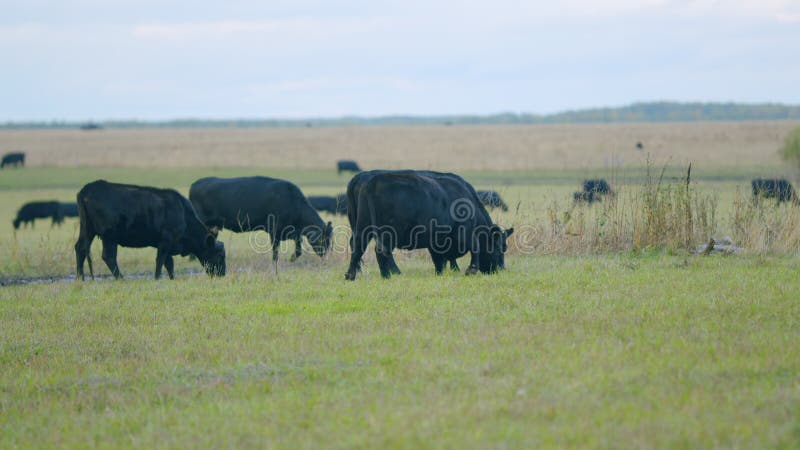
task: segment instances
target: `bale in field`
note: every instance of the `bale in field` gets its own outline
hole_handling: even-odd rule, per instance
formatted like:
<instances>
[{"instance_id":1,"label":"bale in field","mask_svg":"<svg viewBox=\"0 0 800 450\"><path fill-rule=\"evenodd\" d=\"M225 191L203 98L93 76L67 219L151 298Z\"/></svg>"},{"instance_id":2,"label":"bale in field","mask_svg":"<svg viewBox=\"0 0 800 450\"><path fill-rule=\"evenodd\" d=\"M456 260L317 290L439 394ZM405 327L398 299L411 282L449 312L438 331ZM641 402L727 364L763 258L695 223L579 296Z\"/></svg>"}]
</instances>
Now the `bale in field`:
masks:
<instances>
[{"instance_id":1,"label":"bale in field","mask_svg":"<svg viewBox=\"0 0 800 450\"><path fill-rule=\"evenodd\" d=\"M207 226L224 228L235 232L266 231L271 236L273 261L277 262L280 242L284 240L295 240L295 248L293 260L302 255L302 239L304 235L316 253L322 258L331 246L332 222L325 224L297 186L289 181L258 176L226 179L213 177L199 179L191 185L189 198L194 205L201 219Z\"/></svg>"},{"instance_id":2,"label":"bale in field","mask_svg":"<svg viewBox=\"0 0 800 450\"><path fill-rule=\"evenodd\" d=\"M437 275L441 274L447 261L452 261L469 252L472 258L466 274L492 273L504 267L504 254L507 249L506 239L513 233L513 229L503 230L493 223L480 202L474 189L459 176L451 174L440 174L435 178L430 172L416 171L374 171L348 185L348 216L355 212L353 232L351 261L345 279L354 280L361 264L361 259L370 240L376 238L376 255L382 278L389 278L392 273L392 249L399 248L408 250L417 249L427 249L432 257ZM351 202L358 205L350 209Z\"/></svg>"},{"instance_id":3,"label":"bale in field","mask_svg":"<svg viewBox=\"0 0 800 450\"><path fill-rule=\"evenodd\" d=\"M359 166L355 161L351 160L338 160L337 163L337 173L340 174L343 172L355 172L357 173L362 171Z\"/></svg>"},{"instance_id":4,"label":"bale in field","mask_svg":"<svg viewBox=\"0 0 800 450\"><path fill-rule=\"evenodd\" d=\"M60 224L63 220L60 204L56 201L35 201L24 204L19 210L16 217L12 222L15 229L19 229L20 224L27 226L29 224L34 227L36 219L52 219L52 225Z\"/></svg>"},{"instance_id":5,"label":"bale in field","mask_svg":"<svg viewBox=\"0 0 800 450\"><path fill-rule=\"evenodd\" d=\"M346 196L343 192L334 196L309 196L308 199L309 203L318 211L323 212L327 212L332 214L347 215L346 202Z\"/></svg>"},{"instance_id":6,"label":"bale in field","mask_svg":"<svg viewBox=\"0 0 800 450\"><path fill-rule=\"evenodd\" d=\"M4 168L7 166L12 166L16 167L20 166L24 166L25 162L25 154L20 152L15 152L11 153L8 153L3 156L0 164L0 168Z\"/></svg>"},{"instance_id":7,"label":"bale in field","mask_svg":"<svg viewBox=\"0 0 800 450\"><path fill-rule=\"evenodd\" d=\"M216 240L216 236L201 222L190 202L175 190L109 183L102 179L83 186L77 195L77 204L80 220L80 235L75 245L78 278L84 279L84 262L88 260L90 275L94 278L90 249L94 237L100 237L103 244L102 258L116 279L122 277L116 259L118 245L137 248L146 247L157 247L155 278L160 278L162 267L166 267L169 278L174 278L174 268L173 255L194 255L203 265L207 273L212 276L224 276L226 269L224 245Z\"/></svg>"},{"instance_id":8,"label":"bale in field","mask_svg":"<svg viewBox=\"0 0 800 450\"><path fill-rule=\"evenodd\" d=\"M777 199L778 203L785 202L792 202L796 204L800 203L797 194L790 182L783 178L767 179L758 178L751 181L751 187L754 200L760 197L767 198L773 198Z\"/></svg>"},{"instance_id":9,"label":"bale in field","mask_svg":"<svg viewBox=\"0 0 800 450\"><path fill-rule=\"evenodd\" d=\"M477 193L478 197L482 203L484 205L492 209L500 207L504 211L508 211L508 207L499 194L499 193L493 190L478 190Z\"/></svg>"}]
</instances>

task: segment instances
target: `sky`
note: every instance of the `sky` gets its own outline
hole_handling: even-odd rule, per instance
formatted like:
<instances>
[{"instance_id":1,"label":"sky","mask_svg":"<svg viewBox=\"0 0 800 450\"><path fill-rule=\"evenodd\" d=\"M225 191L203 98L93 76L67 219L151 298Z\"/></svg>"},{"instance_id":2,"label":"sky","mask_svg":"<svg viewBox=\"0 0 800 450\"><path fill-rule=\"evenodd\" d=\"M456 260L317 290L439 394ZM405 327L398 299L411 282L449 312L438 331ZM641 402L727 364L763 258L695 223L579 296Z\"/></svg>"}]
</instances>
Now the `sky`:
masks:
<instances>
[{"instance_id":1,"label":"sky","mask_svg":"<svg viewBox=\"0 0 800 450\"><path fill-rule=\"evenodd\" d=\"M120 0L0 1L0 121L213 118L290 118L395 115L489 114L502 112L549 113L588 107L615 106L649 100L768 102L800 104L800 0L676 0L452 1L417 0L328 1L318 0L218 1Z\"/></svg>"}]
</instances>

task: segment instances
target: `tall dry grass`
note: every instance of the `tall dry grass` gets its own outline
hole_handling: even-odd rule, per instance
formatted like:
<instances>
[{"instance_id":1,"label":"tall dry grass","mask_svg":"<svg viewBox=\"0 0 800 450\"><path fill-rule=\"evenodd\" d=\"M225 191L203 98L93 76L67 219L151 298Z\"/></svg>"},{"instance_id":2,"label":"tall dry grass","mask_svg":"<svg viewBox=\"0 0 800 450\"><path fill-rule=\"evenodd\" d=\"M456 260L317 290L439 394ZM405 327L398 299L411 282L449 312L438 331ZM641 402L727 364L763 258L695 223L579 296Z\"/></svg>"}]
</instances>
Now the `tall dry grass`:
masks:
<instances>
[{"instance_id":1,"label":"tall dry grass","mask_svg":"<svg viewBox=\"0 0 800 450\"><path fill-rule=\"evenodd\" d=\"M754 199L749 192L743 192L737 189L730 221L733 240L749 251L756 254L789 254L796 253L800 247L800 206L789 204L776 204L775 199Z\"/></svg>"},{"instance_id":2,"label":"tall dry grass","mask_svg":"<svg viewBox=\"0 0 800 450\"><path fill-rule=\"evenodd\" d=\"M691 166L687 169L686 178L665 180L663 167L658 173L653 170L652 163L648 162L646 180L640 185L628 185L615 195L607 197L601 202L590 205L552 201L548 206L545 220L536 221L524 215L518 216L519 234L512 244L512 251L520 253L567 254L580 254L660 249L672 251L691 250L696 244L708 241L718 231L718 199L715 193L700 192L691 178Z\"/></svg>"}]
</instances>

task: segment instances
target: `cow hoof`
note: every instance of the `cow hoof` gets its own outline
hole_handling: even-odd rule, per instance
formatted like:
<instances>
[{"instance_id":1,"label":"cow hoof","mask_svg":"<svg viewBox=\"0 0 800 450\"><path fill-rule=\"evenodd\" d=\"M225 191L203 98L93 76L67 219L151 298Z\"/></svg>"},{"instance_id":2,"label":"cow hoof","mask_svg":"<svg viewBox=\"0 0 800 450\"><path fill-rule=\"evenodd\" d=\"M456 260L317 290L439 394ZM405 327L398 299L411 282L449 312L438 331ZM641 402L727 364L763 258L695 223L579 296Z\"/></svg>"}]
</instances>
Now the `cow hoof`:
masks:
<instances>
[{"instance_id":1,"label":"cow hoof","mask_svg":"<svg viewBox=\"0 0 800 450\"><path fill-rule=\"evenodd\" d=\"M355 273L351 272L347 272L345 275L345 280L354 281L356 277Z\"/></svg>"}]
</instances>

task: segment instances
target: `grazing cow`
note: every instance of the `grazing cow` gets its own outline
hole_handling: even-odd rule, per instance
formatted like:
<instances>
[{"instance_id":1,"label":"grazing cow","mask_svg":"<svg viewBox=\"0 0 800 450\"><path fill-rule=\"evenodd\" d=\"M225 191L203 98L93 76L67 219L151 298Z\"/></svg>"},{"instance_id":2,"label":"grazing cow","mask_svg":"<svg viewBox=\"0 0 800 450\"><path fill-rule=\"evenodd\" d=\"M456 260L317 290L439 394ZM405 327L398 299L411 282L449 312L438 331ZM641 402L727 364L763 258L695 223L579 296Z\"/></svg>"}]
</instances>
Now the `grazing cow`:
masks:
<instances>
[{"instance_id":1,"label":"grazing cow","mask_svg":"<svg viewBox=\"0 0 800 450\"><path fill-rule=\"evenodd\" d=\"M387 278L397 272L392 256L392 249L397 248L410 250L426 248L431 255L437 274L441 274L447 261L452 261L469 252L472 258L466 274L473 274L477 272L492 273L504 267L504 253L507 249L506 238L513 233L513 229L504 231L492 223L473 188L457 175L418 171L373 171L355 177L348 186L348 218L354 215L351 262L345 278L353 281L360 269L361 259L370 240L376 238L376 255L382 277ZM351 209L350 204L358 205Z\"/></svg>"},{"instance_id":2,"label":"grazing cow","mask_svg":"<svg viewBox=\"0 0 800 450\"><path fill-rule=\"evenodd\" d=\"M430 171L401 170L397 171L387 170L371 170L373 171L362 172L354 176L348 184L346 199L348 220L352 231L355 229L358 210L357 198L363 186L376 175L388 173L403 174L417 174L429 176L435 179L451 179L455 181L455 184L446 184L447 187L459 186L459 190L451 193L453 202L461 197L468 198L477 198L477 194L472 186L461 177L451 173L445 173ZM391 254L389 254L387 263L392 274L401 274L400 270ZM475 209L477 213L482 215L484 220L492 221L485 209L478 200ZM448 260L451 268L454 272L460 270L455 257ZM353 236L351 236L350 246L353 250ZM463 254L457 256L463 256Z\"/></svg>"},{"instance_id":3,"label":"grazing cow","mask_svg":"<svg viewBox=\"0 0 800 450\"><path fill-rule=\"evenodd\" d=\"M776 198L778 203L785 202L792 202L796 204L800 203L800 200L790 182L783 178L767 179L758 178L751 181L752 192L754 199L759 197L768 198Z\"/></svg>"},{"instance_id":4,"label":"grazing cow","mask_svg":"<svg viewBox=\"0 0 800 450\"><path fill-rule=\"evenodd\" d=\"M478 197L482 203L484 205L492 209L500 207L504 211L508 211L508 207L507 205L496 191L490 190L478 190L477 193Z\"/></svg>"},{"instance_id":5,"label":"grazing cow","mask_svg":"<svg viewBox=\"0 0 800 450\"><path fill-rule=\"evenodd\" d=\"M335 196L336 197L328 196L309 196L308 199L309 203L318 211L323 212L328 212L332 214L347 215L346 200L346 195L342 193Z\"/></svg>"},{"instance_id":6,"label":"grazing cow","mask_svg":"<svg viewBox=\"0 0 800 450\"><path fill-rule=\"evenodd\" d=\"M351 160L341 160L337 162L337 173L340 174L343 172L355 172L357 173L362 171L359 166L355 161Z\"/></svg>"},{"instance_id":7,"label":"grazing cow","mask_svg":"<svg viewBox=\"0 0 800 450\"><path fill-rule=\"evenodd\" d=\"M103 244L102 257L116 279L122 277L116 259L118 245L137 248L148 247L157 247L155 278L160 278L162 266L166 267L169 278L174 278L174 266L173 255L194 255L203 265L207 273L212 276L225 276L226 269L224 245L216 240L216 236L201 222L190 202L175 190L110 183L101 179L85 185L76 196L80 220L80 235L75 245L78 278L84 279L84 261L88 259L90 275L94 278L90 249L92 241L99 236Z\"/></svg>"},{"instance_id":8,"label":"grazing cow","mask_svg":"<svg viewBox=\"0 0 800 450\"><path fill-rule=\"evenodd\" d=\"M322 258L331 246L332 225L329 221L326 225L297 186L289 181L258 176L227 179L212 177L199 179L191 185L189 197L201 218L208 226L225 228L235 232L245 232L263 230L270 234L272 243L273 261L277 262L280 242L284 240L295 240L295 251L292 261L302 254L302 237L305 236L317 254Z\"/></svg>"},{"instance_id":9,"label":"grazing cow","mask_svg":"<svg viewBox=\"0 0 800 450\"><path fill-rule=\"evenodd\" d=\"M25 162L25 154L20 152L16 152L14 153L9 153L5 154L2 158L2 162L0 162L0 168L4 168L7 166L24 166Z\"/></svg>"},{"instance_id":10,"label":"grazing cow","mask_svg":"<svg viewBox=\"0 0 800 450\"><path fill-rule=\"evenodd\" d=\"M26 226L30 224L33 229L36 219L52 219L52 224L59 224L63 221L59 204L57 201L36 201L24 204L18 211L17 216L13 221L14 229L18 229L21 223Z\"/></svg>"},{"instance_id":11,"label":"grazing cow","mask_svg":"<svg viewBox=\"0 0 800 450\"><path fill-rule=\"evenodd\" d=\"M58 221L55 216L52 222L59 224L63 223L63 219L66 218L79 217L77 203L59 203L58 208L59 206Z\"/></svg>"}]
</instances>

